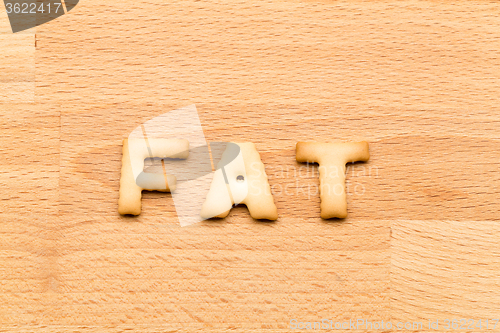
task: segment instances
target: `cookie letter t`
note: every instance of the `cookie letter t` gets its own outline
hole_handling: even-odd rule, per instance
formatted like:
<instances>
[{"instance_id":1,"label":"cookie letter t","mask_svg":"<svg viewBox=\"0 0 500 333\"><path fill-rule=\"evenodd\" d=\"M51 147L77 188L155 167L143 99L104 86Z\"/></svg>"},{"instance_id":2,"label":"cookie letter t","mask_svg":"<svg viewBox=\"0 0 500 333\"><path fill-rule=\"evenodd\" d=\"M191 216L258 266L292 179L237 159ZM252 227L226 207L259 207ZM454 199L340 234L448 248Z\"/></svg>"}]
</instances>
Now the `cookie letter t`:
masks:
<instances>
[{"instance_id":1,"label":"cookie letter t","mask_svg":"<svg viewBox=\"0 0 500 333\"><path fill-rule=\"evenodd\" d=\"M347 215L347 200L345 186L345 178L346 162L367 161L369 158L369 153L368 142L337 143L298 142L296 146L296 161L301 162L319 163L321 210L321 216L323 219L336 218L345 218Z\"/></svg>"}]
</instances>

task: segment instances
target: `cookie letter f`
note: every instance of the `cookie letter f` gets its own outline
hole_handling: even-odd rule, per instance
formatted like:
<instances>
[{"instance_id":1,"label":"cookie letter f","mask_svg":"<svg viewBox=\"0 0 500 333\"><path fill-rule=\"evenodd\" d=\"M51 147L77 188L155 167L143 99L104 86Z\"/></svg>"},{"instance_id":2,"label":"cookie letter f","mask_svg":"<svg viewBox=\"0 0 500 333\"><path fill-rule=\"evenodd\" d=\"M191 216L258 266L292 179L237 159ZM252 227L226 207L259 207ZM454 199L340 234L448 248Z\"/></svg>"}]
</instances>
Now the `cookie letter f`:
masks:
<instances>
[{"instance_id":1,"label":"cookie letter f","mask_svg":"<svg viewBox=\"0 0 500 333\"><path fill-rule=\"evenodd\" d=\"M323 219L336 218L345 218L347 215L347 200L345 186L345 178L346 162L367 161L369 158L369 153L368 142L337 143L298 142L296 146L296 161L301 162L319 163L321 210L321 216Z\"/></svg>"},{"instance_id":2,"label":"cookie letter f","mask_svg":"<svg viewBox=\"0 0 500 333\"><path fill-rule=\"evenodd\" d=\"M176 179L173 175L150 173L143 172L145 158L152 157L168 158L187 159L189 155L189 141L182 139L123 139L123 152L120 185L118 212L123 215L139 215L141 212L141 206L142 190L169 192L174 191L176 187Z\"/></svg>"}]
</instances>

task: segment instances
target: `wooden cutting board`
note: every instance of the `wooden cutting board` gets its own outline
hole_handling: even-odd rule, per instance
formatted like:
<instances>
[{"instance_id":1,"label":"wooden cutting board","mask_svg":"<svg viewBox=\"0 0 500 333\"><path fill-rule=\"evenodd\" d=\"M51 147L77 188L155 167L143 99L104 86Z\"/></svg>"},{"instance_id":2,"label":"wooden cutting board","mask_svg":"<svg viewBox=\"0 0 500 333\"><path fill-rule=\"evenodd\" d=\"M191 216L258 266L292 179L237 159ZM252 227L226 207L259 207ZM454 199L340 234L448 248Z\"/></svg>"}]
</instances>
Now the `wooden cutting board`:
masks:
<instances>
[{"instance_id":1,"label":"wooden cutting board","mask_svg":"<svg viewBox=\"0 0 500 333\"><path fill-rule=\"evenodd\" d=\"M446 331L446 320L464 318L479 321L490 319L489 330L494 331L491 320L500 317L499 187L500 103L500 11L497 2L385 1L175 1L109 2L86 0L60 19L19 34L10 33L4 7L0 7L0 119L2 146L0 168L0 332L119 332L127 329L148 332L288 332L292 322L365 320L417 324L406 329L428 331L428 320L439 321L439 331ZM244 206L235 208L227 218L180 228L170 194L144 193L142 215L126 219L117 213L122 141L136 126L167 111L195 103L208 141L254 141L265 165L280 217L275 223L254 221ZM294 162L296 141L337 141L367 140L370 144L371 161L347 167L348 219L328 221L320 220L317 168ZM355 331L371 331L362 325Z\"/></svg>"}]
</instances>

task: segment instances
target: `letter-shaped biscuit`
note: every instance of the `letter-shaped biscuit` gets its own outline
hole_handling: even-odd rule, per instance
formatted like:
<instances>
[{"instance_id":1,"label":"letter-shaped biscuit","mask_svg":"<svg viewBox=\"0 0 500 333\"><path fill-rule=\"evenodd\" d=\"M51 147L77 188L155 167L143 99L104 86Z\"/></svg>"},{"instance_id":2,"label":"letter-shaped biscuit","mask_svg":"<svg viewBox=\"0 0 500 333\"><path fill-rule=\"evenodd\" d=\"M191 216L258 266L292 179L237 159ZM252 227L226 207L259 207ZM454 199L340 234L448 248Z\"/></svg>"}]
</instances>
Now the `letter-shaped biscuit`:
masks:
<instances>
[{"instance_id":1,"label":"letter-shaped biscuit","mask_svg":"<svg viewBox=\"0 0 500 333\"><path fill-rule=\"evenodd\" d=\"M189 141L181 139L148 139L147 141L143 139L123 139L123 151L118 210L120 214L125 215L125 214L138 215L141 213L141 206L142 190L168 192L175 190L176 184L176 180L175 176L163 174L149 173L144 172L144 160L149 157L186 159L189 154Z\"/></svg>"},{"instance_id":2,"label":"letter-shaped biscuit","mask_svg":"<svg viewBox=\"0 0 500 333\"><path fill-rule=\"evenodd\" d=\"M296 146L296 161L301 162L319 163L321 210L321 216L323 219L336 218L345 218L347 215L347 202L345 186L345 178L346 162L367 161L369 158L369 153L368 142L335 143L299 142Z\"/></svg>"},{"instance_id":3,"label":"letter-shaped biscuit","mask_svg":"<svg viewBox=\"0 0 500 333\"><path fill-rule=\"evenodd\" d=\"M224 155L230 155L227 151L231 148L226 148L221 160L218 165L212 181L211 186L201 210L201 217L206 219L214 217L225 218L228 214L233 204L244 203L247 207L251 216L255 219L262 219L275 220L279 217L277 211L265 171L264 165L261 161L260 156L253 143L229 143L238 146L240 150L240 154L230 163L225 159Z\"/></svg>"}]
</instances>

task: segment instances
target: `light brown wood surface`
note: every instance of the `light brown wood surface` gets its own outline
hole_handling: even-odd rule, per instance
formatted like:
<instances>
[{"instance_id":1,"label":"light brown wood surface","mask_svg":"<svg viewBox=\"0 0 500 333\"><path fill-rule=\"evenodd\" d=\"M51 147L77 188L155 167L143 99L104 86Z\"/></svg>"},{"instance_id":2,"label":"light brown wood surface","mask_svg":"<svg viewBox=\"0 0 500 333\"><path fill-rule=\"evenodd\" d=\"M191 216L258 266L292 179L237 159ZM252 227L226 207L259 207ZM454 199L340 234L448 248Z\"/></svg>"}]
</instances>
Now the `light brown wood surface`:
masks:
<instances>
[{"instance_id":1,"label":"light brown wood surface","mask_svg":"<svg viewBox=\"0 0 500 333\"><path fill-rule=\"evenodd\" d=\"M8 20L7 13L4 6L3 0L0 4L0 69L0 103L34 103L35 79L35 32L36 28L34 28L13 34Z\"/></svg>"},{"instance_id":2,"label":"light brown wood surface","mask_svg":"<svg viewBox=\"0 0 500 333\"><path fill-rule=\"evenodd\" d=\"M0 168L0 332L116 332L131 330L147 332L288 332L291 318L303 321L365 319L397 322L457 319L498 319L500 315L500 153L500 11L498 2L378 1L373 2L314 0L302 1L108 1L84 0L69 14L24 33L10 34L5 14L0 13L0 101L1 155ZM195 103L208 141L253 141L261 154L280 216L275 223L253 221L245 207L236 207L226 219L180 228L170 193L144 193L142 215L129 219L117 215L122 141L136 126L165 112ZM296 163L294 147L297 141L326 141L335 140L370 142L371 161L347 167L348 219L328 222L319 218L319 205L317 168Z\"/></svg>"}]
</instances>

